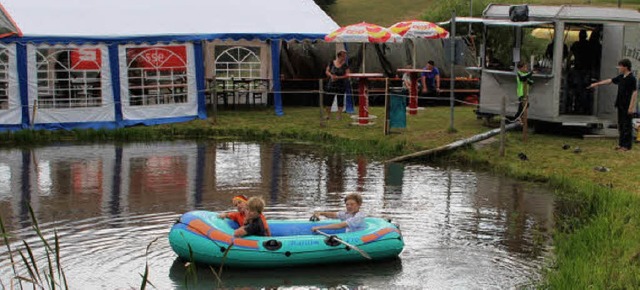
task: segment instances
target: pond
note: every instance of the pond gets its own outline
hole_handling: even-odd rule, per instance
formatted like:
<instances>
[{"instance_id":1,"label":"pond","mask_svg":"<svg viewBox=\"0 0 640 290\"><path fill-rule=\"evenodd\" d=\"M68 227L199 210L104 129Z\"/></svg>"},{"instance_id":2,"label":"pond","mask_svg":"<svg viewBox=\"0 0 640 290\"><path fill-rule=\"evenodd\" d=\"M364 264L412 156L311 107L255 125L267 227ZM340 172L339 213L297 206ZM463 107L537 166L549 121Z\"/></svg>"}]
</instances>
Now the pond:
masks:
<instances>
[{"instance_id":1,"label":"pond","mask_svg":"<svg viewBox=\"0 0 640 290\"><path fill-rule=\"evenodd\" d=\"M52 241L55 229L59 237L62 263L71 289L112 289L139 288L147 261L149 268L149 279L157 289L181 288L212 289L219 283L208 268L200 267L196 284L192 281L185 285L186 269L170 248L167 237L170 227L182 213L195 209L218 211L232 211L231 198L238 194L262 196L268 204L264 214L269 218L288 219L308 219L314 210L339 210L344 208L342 199L347 192L360 192L364 198L363 210L369 215L390 218L401 227L406 245L398 260L388 262L254 270L223 269L223 287L286 287L361 289L416 288L438 289L457 288L498 289L527 286L537 283L550 254L555 207L554 194L543 185L521 182L467 169L439 167L422 164L381 163L364 157L348 158L338 154L327 154L310 146L287 144L262 144L238 142L179 142L84 145L62 145L29 149L0 149L0 214L11 236L10 244L14 250L25 250L21 240L26 240L38 258L38 265L44 269L47 262L44 247L33 230L27 202L31 205L43 234ZM0 241L0 283L9 286L13 275L6 245ZM153 240L148 253L144 251Z\"/></svg>"}]
</instances>

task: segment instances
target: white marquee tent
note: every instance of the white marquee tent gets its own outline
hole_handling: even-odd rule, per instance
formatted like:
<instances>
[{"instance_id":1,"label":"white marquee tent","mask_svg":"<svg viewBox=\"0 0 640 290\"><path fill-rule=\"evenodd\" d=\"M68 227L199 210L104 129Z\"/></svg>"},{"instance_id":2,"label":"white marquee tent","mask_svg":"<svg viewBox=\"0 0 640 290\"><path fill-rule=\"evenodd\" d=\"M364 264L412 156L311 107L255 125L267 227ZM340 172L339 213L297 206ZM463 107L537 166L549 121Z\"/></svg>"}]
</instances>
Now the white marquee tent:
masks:
<instances>
[{"instance_id":1,"label":"white marquee tent","mask_svg":"<svg viewBox=\"0 0 640 290\"><path fill-rule=\"evenodd\" d=\"M339 27L311 0L237 0L233 1L169 0L97 0L91 1L69 0L0 0L3 7L0 24L0 52L0 130L15 130L32 127L37 129L112 128L141 124L148 125L183 121L206 117L205 104L205 78L221 74L269 78L274 91L279 92L280 41L311 39L322 39L326 33ZM276 114L283 115L280 95L275 92L274 103Z\"/></svg>"}]
</instances>

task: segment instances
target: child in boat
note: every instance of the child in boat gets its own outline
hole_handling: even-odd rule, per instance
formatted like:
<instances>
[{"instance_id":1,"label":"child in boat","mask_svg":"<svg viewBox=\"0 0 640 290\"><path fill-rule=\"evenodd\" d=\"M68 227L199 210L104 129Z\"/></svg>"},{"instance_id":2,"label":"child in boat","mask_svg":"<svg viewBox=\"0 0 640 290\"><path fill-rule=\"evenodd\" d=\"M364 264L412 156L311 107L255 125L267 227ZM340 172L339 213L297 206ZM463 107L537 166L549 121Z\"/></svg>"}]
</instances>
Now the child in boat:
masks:
<instances>
[{"instance_id":1,"label":"child in boat","mask_svg":"<svg viewBox=\"0 0 640 290\"><path fill-rule=\"evenodd\" d=\"M268 225L264 216L262 213L265 207L265 203L263 199L259 197L251 197L247 202L247 214L245 218L245 224L241 227L234 231L234 237L242 237L247 235L264 236L270 236L270 231Z\"/></svg>"},{"instance_id":2,"label":"child in boat","mask_svg":"<svg viewBox=\"0 0 640 290\"><path fill-rule=\"evenodd\" d=\"M237 195L232 198L232 204L237 208L237 212L221 213L217 216L221 219L228 218L238 223L239 227L240 226L244 225L245 221L246 214L246 207L248 199L246 195Z\"/></svg>"},{"instance_id":3,"label":"child in boat","mask_svg":"<svg viewBox=\"0 0 640 290\"><path fill-rule=\"evenodd\" d=\"M366 224L364 220L366 216L360 209L362 202L362 198L360 194L356 193L352 193L347 195L344 199L346 211L332 212L315 212L313 216L316 218L320 215L330 218L338 218L342 222L321 226L312 227L312 231L324 229L339 229L346 228L346 232L353 232L366 229Z\"/></svg>"}]
</instances>

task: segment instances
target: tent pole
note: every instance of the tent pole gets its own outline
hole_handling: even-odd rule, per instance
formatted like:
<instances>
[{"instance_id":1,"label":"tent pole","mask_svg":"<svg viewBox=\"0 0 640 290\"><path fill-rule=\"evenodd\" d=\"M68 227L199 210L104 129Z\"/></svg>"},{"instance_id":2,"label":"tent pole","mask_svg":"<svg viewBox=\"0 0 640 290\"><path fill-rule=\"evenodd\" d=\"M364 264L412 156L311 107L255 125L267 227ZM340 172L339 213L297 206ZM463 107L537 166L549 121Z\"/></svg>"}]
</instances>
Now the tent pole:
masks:
<instances>
[{"instance_id":1,"label":"tent pole","mask_svg":"<svg viewBox=\"0 0 640 290\"><path fill-rule=\"evenodd\" d=\"M455 87L455 70L454 72L455 66L455 46L456 26L455 28L456 22L456 11L452 11L451 24L450 47L450 53L451 59L450 57L451 65L450 63L451 68L450 77L450 125L449 132L455 132L454 123L454 115L455 95L454 91Z\"/></svg>"},{"instance_id":2,"label":"tent pole","mask_svg":"<svg viewBox=\"0 0 640 290\"><path fill-rule=\"evenodd\" d=\"M412 42L413 50L413 67L415 70L417 63L417 59L416 61L417 54L416 49L416 45L415 43L416 39L412 39L411 42Z\"/></svg>"}]
</instances>

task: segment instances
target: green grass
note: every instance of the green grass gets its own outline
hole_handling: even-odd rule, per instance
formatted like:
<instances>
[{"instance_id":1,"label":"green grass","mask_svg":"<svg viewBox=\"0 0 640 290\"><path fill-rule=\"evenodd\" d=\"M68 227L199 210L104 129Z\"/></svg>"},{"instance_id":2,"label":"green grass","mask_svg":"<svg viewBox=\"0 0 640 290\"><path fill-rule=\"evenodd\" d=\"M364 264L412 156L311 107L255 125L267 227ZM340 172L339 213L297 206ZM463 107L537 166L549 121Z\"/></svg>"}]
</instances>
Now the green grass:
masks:
<instances>
[{"instance_id":1,"label":"green grass","mask_svg":"<svg viewBox=\"0 0 640 290\"><path fill-rule=\"evenodd\" d=\"M440 1L426 0L422 1L400 0L391 1L387 0L337 0L330 10L330 16L341 26L352 24L364 21L377 24L384 26L389 26L399 21L415 19L419 18L435 22L450 19L451 11L454 7L458 16L469 16L469 0ZM480 16L483 9L490 3L499 3L520 4L524 3L533 4L558 5L566 4L579 5L586 5L611 6L617 6L617 0L530 0L526 1L520 0L514 0L510 1L502 0L473 0L474 10L474 16ZM635 0L622 0L623 8L640 9L640 2Z\"/></svg>"}]
</instances>

